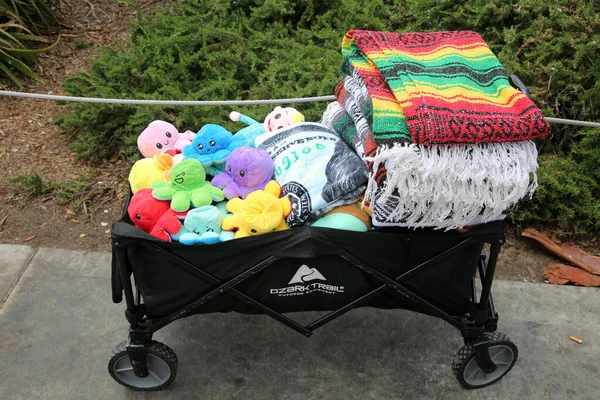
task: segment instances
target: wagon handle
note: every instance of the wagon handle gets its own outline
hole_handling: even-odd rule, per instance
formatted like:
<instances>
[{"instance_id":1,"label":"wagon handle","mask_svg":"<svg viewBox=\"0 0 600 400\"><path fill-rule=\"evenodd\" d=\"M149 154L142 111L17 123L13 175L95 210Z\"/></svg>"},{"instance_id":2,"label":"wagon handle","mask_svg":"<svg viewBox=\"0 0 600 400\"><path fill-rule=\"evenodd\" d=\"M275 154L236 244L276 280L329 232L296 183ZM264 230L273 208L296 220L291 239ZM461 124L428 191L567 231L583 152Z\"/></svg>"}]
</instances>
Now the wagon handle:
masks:
<instances>
[{"instance_id":1,"label":"wagon handle","mask_svg":"<svg viewBox=\"0 0 600 400\"><path fill-rule=\"evenodd\" d=\"M526 97L531 98L529 89L526 86L518 77L517 75L513 74L509 75L509 76L511 83L512 84L518 88Z\"/></svg>"}]
</instances>

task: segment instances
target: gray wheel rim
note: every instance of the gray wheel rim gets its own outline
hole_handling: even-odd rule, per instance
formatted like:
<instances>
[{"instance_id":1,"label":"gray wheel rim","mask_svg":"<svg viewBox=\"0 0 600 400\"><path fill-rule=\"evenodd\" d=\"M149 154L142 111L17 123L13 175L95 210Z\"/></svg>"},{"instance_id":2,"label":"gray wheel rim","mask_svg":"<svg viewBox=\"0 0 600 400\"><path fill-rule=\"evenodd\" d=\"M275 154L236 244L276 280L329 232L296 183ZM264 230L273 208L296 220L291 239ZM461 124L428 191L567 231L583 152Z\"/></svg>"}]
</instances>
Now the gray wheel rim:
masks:
<instances>
[{"instance_id":1,"label":"gray wheel rim","mask_svg":"<svg viewBox=\"0 0 600 400\"><path fill-rule=\"evenodd\" d=\"M164 360L152 354L147 354L147 364L149 373L147 377L143 378L136 376L133 370L129 356L125 354L114 363L114 372L116 377L125 384L133 387L146 389L153 388L160 386L167 382L171 375L171 368Z\"/></svg>"},{"instance_id":2,"label":"gray wheel rim","mask_svg":"<svg viewBox=\"0 0 600 400\"><path fill-rule=\"evenodd\" d=\"M489 346L489 354L492 361L496 364L497 368L492 373L485 373L478 364L475 356L473 356L466 366L463 372L463 375L465 382L473 386L481 386L495 381L501 378L511 367L514 361L514 353L512 349L505 345Z\"/></svg>"}]
</instances>

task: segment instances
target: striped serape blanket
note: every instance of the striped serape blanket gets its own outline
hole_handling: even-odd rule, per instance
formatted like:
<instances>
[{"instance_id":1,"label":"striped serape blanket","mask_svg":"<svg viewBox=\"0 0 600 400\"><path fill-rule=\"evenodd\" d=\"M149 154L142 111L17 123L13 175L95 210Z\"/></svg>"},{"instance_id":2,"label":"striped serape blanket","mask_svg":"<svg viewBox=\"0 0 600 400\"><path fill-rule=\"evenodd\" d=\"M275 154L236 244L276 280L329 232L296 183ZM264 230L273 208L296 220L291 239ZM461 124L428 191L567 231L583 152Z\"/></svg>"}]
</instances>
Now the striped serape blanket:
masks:
<instances>
[{"instance_id":1,"label":"striped serape blanket","mask_svg":"<svg viewBox=\"0 0 600 400\"><path fill-rule=\"evenodd\" d=\"M504 69L478 33L472 32L395 33L363 31L350 31L343 40L342 53L346 57L342 66L343 80L336 87L337 102L331 103L323 117L323 122L337 132L363 159L369 168L370 177L364 200L373 211L373 225L378 226L399 226L453 228L501 218L522 198L533 193L536 186L537 151L532 139L549 134L549 125L538 108L523 94L510 86Z\"/></svg>"},{"instance_id":2,"label":"striped serape blanket","mask_svg":"<svg viewBox=\"0 0 600 400\"><path fill-rule=\"evenodd\" d=\"M372 103L372 114L365 115L370 121L374 138L378 145L406 142L425 144L446 144L519 141L545 136L550 133L549 125L538 107L522 93L510 85L504 68L478 33L468 31L417 33L400 33L365 31L349 31L342 41L342 55L346 58L342 68L344 75L352 75L354 69L365 86Z\"/></svg>"}]
</instances>

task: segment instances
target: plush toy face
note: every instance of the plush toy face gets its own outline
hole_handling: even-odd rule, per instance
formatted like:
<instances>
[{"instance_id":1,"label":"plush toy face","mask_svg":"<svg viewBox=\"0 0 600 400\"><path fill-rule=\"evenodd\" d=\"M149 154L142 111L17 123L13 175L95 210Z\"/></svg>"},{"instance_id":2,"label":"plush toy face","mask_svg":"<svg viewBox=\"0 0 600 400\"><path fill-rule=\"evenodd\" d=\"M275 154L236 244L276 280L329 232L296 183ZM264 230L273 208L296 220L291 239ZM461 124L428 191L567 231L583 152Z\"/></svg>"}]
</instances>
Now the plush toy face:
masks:
<instances>
[{"instance_id":1,"label":"plush toy face","mask_svg":"<svg viewBox=\"0 0 600 400\"><path fill-rule=\"evenodd\" d=\"M186 212L191 206L198 207L211 204L212 201L220 201L224 199L223 192L206 181L206 176L201 162L194 158L189 158L182 161L169 170L170 182L157 181L152 183L151 187L153 188L152 194L154 198L161 200L171 200L171 209L177 212Z\"/></svg>"},{"instance_id":2,"label":"plush toy face","mask_svg":"<svg viewBox=\"0 0 600 400\"><path fill-rule=\"evenodd\" d=\"M211 232L220 233L222 229L221 227L223 216L217 207L210 205L196 208L189 211L185 219L184 226L190 232L200 235L207 232Z\"/></svg>"},{"instance_id":3,"label":"plush toy face","mask_svg":"<svg viewBox=\"0 0 600 400\"><path fill-rule=\"evenodd\" d=\"M265 118L264 125L265 132L270 132L290 126L305 121L305 119L303 115L295 109L290 107L283 108L278 106Z\"/></svg>"},{"instance_id":4,"label":"plush toy face","mask_svg":"<svg viewBox=\"0 0 600 400\"><path fill-rule=\"evenodd\" d=\"M131 199L128 208L128 214L135 226L147 232L151 231L163 214L169 210L170 206L168 202L157 200L152 196L152 189L140 189Z\"/></svg>"},{"instance_id":5,"label":"plush toy face","mask_svg":"<svg viewBox=\"0 0 600 400\"><path fill-rule=\"evenodd\" d=\"M171 182L174 190L190 190L196 187L201 186L205 183L206 179L205 173L199 162L194 159L186 159L172 167L170 171Z\"/></svg>"},{"instance_id":6,"label":"plush toy face","mask_svg":"<svg viewBox=\"0 0 600 400\"><path fill-rule=\"evenodd\" d=\"M238 186L252 187L267 183L272 178L274 171L274 164L269 154L265 150L242 146L233 150L226 162L226 172Z\"/></svg>"},{"instance_id":7,"label":"plush toy face","mask_svg":"<svg viewBox=\"0 0 600 400\"><path fill-rule=\"evenodd\" d=\"M139 149L143 156L149 158L174 148L177 141L180 135L175 127L166 121L157 120L150 123L146 129L139 135L137 141Z\"/></svg>"},{"instance_id":8,"label":"plush toy face","mask_svg":"<svg viewBox=\"0 0 600 400\"><path fill-rule=\"evenodd\" d=\"M208 155L215 154L218 150L227 149L231 142L233 137L232 133L219 125L211 124L207 124L202 127L195 137L191 144L193 152L202 155Z\"/></svg>"}]
</instances>

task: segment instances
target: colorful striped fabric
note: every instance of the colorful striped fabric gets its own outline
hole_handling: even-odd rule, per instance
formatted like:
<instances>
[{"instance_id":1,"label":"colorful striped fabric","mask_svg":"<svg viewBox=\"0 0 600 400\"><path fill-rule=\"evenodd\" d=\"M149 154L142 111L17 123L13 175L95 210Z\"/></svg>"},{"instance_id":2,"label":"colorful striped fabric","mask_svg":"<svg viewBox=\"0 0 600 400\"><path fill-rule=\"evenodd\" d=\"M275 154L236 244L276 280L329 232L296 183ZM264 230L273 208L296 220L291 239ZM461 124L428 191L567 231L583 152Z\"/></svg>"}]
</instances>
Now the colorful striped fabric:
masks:
<instances>
[{"instance_id":1,"label":"colorful striped fabric","mask_svg":"<svg viewBox=\"0 0 600 400\"><path fill-rule=\"evenodd\" d=\"M341 71L346 75L358 74L366 86L371 100L372 115L364 115L369 121L374 138L378 145L399 143L434 144L445 144L520 141L543 137L550 133L549 125L538 107L522 93L510 85L504 68L478 33L469 31L410 33L399 33L353 30L347 33L342 42L342 55L346 58Z\"/></svg>"}]
</instances>

